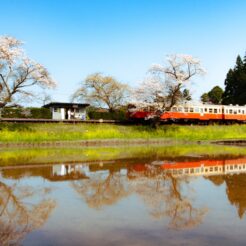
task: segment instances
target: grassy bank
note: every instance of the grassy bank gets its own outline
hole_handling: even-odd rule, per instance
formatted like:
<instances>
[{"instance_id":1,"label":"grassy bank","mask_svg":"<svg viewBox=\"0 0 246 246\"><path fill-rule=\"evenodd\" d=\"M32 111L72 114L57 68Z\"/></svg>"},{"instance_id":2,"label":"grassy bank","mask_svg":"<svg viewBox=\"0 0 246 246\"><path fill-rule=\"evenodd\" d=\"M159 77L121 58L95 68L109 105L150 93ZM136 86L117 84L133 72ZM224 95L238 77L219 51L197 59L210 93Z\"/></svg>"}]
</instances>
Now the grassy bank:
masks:
<instances>
[{"instance_id":1,"label":"grassy bank","mask_svg":"<svg viewBox=\"0 0 246 246\"><path fill-rule=\"evenodd\" d=\"M149 126L125 126L101 124L66 124L62 123L54 124L42 123L44 124L18 123L0 123L0 142L5 143L27 142L62 141L96 140L113 139L131 140L132 139L155 139L178 140L185 140L189 141L206 140L237 139L246 139L246 125L214 126L196 126L198 125L189 126L167 125L161 126L157 129L154 129Z\"/></svg>"}]
</instances>

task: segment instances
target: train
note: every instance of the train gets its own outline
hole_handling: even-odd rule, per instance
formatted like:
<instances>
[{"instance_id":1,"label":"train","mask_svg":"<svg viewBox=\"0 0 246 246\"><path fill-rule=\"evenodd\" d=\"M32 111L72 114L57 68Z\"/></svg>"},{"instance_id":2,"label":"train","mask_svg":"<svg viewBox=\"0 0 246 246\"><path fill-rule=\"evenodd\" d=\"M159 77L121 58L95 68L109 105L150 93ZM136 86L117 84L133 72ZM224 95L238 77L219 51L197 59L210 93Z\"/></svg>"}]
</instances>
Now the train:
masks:
<instances>
[{"instance_id":1,"label":"train","mask_svg":"<svg viewBox=\"0 0 246 246\"><path fill-rule=\"evenodd\" d=\"M160 111L151 110L147 107L141 109L132 107L128 111L128 116L130 120L139 121L149 121L157 118L160 122L165 123L200 123L202 124L219 123L229 124L234 123L246 123L246 106L232 105L226 105L198 104L184 104L182 105L176 105L172 106L169 110Z\"/></svg>"}]
</instances>

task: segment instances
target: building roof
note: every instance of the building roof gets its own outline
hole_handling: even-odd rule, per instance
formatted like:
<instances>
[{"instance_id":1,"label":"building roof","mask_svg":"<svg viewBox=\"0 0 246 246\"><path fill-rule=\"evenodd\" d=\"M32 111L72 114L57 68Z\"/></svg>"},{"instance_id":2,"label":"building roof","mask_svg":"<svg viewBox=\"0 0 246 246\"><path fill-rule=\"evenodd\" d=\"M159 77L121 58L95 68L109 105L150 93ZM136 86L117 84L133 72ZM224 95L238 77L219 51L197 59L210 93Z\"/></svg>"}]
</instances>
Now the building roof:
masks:
<instances>
[{"instance_id":1,"label":"building roof","mask_svg":"<svg viewBox=\"0 0 246 246\"><path fill-rule=\"evenodd\" d=\"M58 108L82 108L87 107L91 104L85 103L72 103L56 102L52 102L50 103L42 106L45 108L57 107Z\"/></svg>"}]
</instances>

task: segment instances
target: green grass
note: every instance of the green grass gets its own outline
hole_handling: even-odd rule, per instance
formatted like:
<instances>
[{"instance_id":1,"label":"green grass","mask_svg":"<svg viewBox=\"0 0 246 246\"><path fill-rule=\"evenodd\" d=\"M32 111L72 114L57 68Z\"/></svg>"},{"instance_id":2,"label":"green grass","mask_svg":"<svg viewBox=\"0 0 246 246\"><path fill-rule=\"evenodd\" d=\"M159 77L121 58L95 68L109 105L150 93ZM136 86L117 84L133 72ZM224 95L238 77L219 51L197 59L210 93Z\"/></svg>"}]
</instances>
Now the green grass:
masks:
<instances>
[{"instance_id":1,"label":"green grass","mask_svg":"<svg viewBox=\"0 0 246 246\"><path fill-rule=\"evenodd\" d=\"M51 124L45 123L41 124L17 123L18 124L10 123L0 123L0 142L7 143L22 142L67 141L90 140L115 139L122 139L126 140L137 139L155 139L178 140L185 140L189 141L206 140L237 139L246 139L246 125L238 125L222 126L218 125L212 126L199 126L195 125L191 126L180 126L176 125L166 126L161 126L157 129L154 129L149 126L125 126L105 124L63 124L65 123Z\"/></svg>"}]
</instances>

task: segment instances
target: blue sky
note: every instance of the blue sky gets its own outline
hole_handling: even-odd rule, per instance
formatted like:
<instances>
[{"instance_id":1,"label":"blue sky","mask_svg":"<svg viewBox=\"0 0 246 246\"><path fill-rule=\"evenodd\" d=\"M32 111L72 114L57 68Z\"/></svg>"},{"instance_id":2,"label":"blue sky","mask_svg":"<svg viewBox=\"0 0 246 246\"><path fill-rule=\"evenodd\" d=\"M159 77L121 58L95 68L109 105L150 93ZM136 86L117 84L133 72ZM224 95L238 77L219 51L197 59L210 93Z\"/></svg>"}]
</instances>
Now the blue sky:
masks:
<instances>
[{"instance_id":1,"label":"blue sky","mask_svg":"<svg viewBox=\"0 0 246 246\"><path fill-rule=\"evenodd\" d=\"M237 54L244 56L246 49L246 1L242 0L116 0L70 0L65 1L59 0L0 0L1 7L0 22L0 35L11 35L25 42L25 50L30 57L46 66L58 84L57 90L51 91L53 101L68 101L71 95L85 77L89 74L95 72L100 72L114 76L119 80L130 85L135 85L144 78L149 67L154 63L163 63L167 54L190 54L200 59L208 73L202 78L194 78L191 90L196 98L216 85L224 86L224 79L229 68L234 66Z\"/></svg>"}]
</instances>

